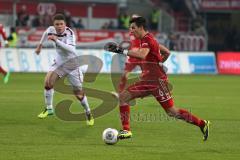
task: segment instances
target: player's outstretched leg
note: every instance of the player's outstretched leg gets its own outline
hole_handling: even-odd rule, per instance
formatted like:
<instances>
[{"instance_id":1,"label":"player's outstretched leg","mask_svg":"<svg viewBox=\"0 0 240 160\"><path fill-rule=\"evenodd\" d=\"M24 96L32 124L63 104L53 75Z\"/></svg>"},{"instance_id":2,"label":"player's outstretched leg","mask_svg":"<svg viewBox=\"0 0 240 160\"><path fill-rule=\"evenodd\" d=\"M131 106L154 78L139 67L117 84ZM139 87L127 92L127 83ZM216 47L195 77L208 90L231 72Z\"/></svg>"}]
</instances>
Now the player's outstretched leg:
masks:
<instances>
[{"instance_id":1,"label":"player's outstretched leg","mask_svg":"<svg viewBox=\"0 0 240 160\"><path fill-rule=\"evenodd\" d=\"M194 115L188 111L183 109L178 109L178 112L176 117L183 120L187 122L195 125L199 127L203 134L203 140L206 141L209 135L209 128L210 122L206 120L201 119L198 117Z\"/></svg>"},{"instance_id":2,"label":"player's outstretched leg","mask_svg":"<svg viewBox=\"0 0 240 160\"><path fill-rule=\"evenodd\" d=\"M91 112L87 98L87 97L84 93L83 91L77 90L79 91L74 91L74 93L76 97L80 102L81 106L84 108L86 116L86 124L89 126L93 126L94 124L94 118Z\"/></svg>"},{"instance_id":3,"label":"player's outstretched leg","mask_svg":"<svg viewBox=\"0 0 240 160\"><path fill-rule=\"evenodd\" d=\"M5 74L3 81L4 79L4 84L7 84L9 80L10 74L10 72L7 72L6 76Z\"/></svg>"},{"instance_id":4,"label":"player's outstretched leg","mask_svg":"<svg viewBox=\"0 0 240 160\"><path fill-rule=\"evenodd\" d=\"M179 109L173 106L174 107L166 108L165 109L165 110L169 116L170 116L186 121L188 123L190 123L199 127L203 134L203 140L206 141L209 135L209 126L210 122L206 120L201 119L194 115L188 111L184 109Z\"/></svg>"},{"instance_id":5,"label":"player's outstretched leg","mask_svg":"<svg viewBox=\"0 0 240 160\"><path fill-rule=\"evenodd\" d=\"M88 101L86 96L85 94L80 102L84 109L86 114L86 124L89 126L93 126L94 124L94 118L91 112Z\"/></svg>"},{"instance_id":6,"label":"player's outstretched leg","mask_svg":"<svg viewBox=\"0 0 240 160\"><path fill-rule=\"evenodd\" d=\"M129 104L125 103L128 102L131 98L131 94L127 91L126 90L122 92L119 95L120 104L119 108L120 110L120 115L122 126L123 129L119 131L119 133L118 138L120 139L124 139L131 138L133 134L132 133L130 129L130 108Z\"/></svg>"},{"instance_id":7,"label":"player's outstretched leg","mask_svg":"<svg viewBox=\"0 0 240 160\"><path fill-rule=\"evenodd\" d=\"M10 72L5 71L0 65L0 74L1 72L4 76L4 80L3 78L4 84L8 83L10 75Z\"/></svg>"},{"instance_id":8,"label":"player's outstretched leg","mask_svg":"<svg viewBox=\"0 0 240 160\"><path fill-rule=\"evenodd\" d=\"M45 88L44 93L46 108L38 115L38 119L39 118L43 119L54 114L53 105L52 106L53 101L54 89L48 89L50 88L46 89Z\"/></svg>"},{"instance_id":9,"label":"player's outstretched leg","mask_svg":"<svg viewBox=\"0 0 240 160\"><path fill-rule=\"evenodd\" d=\"M45 77L45 86L44 95L46 108L44 108L44 111L39 114L38 117L42 119L52 115L54 114L53 103L53 99L54 91L53 87L56 81L60 78L58 74L53 71L49 71Z\"/></svg>"}]
</instances>

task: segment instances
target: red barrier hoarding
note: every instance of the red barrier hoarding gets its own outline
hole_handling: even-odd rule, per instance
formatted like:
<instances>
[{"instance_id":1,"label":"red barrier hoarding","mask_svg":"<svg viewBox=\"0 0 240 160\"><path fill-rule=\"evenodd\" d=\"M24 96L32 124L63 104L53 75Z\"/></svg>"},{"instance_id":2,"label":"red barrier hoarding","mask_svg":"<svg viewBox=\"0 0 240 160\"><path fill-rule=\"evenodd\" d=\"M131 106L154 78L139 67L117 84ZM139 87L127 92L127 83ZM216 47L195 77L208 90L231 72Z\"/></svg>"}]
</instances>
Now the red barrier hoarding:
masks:
<instances>
[{"instance_id":1,"label":"red barrier hoarding","mask_svg":"<svg viewBox=\"0 0 240 160\"><path fill-rule=\"evenodd\" d=\"M218 70L220 74L240 74L240 52L218 52L217 57Z\"/></svg>"},{"instance_id":2,"label":"red barrier hoarding","mask_svg":"<svg viewBox=\"0 0 240 160\"><path fill-rule=\"evenodd\" d=\"M106 30L74 30L76 36L76 40L77 46L84 47L90 46L95 47L100 47L104 46L105 43L114 41L119 43L125 40L129 40L129 35L128 31L114 30L110 31ZM18 31L17 32L19 36L19 37L23 37L20 39L24 39L24 41L19 42L20 46L33 46L39 43L40 40L45 30L45 28L32 29L30 28L20 28L16 30ZM153 34L156 35L157 33Z\"/></svg>"},{"instance_id":3,"label":"red barrier hoarding","mask_svg":"<svg viewBox=\"0 0 240 160\"><path fill-rule=\"evenodd\" d=\"M62 12L65 10L69 12L70 12L71 16L78 17L87 17L88 15L88 7L92 6L92 17L95 18L117 18L118 14L117 4L115 3L94 3L94 5L92 5L92 3L86 1L85 3L71 1L71 2L65 1L67 2L57 2L45 1L47 2L42 1L18 0L16 4L16 9L18 14L20 12L22 7L24 6L28 15L37 15L35 14L43 15L47 15L45 14L51 15L55 14L57 12ZM13 6L14 2L10 0L0 0L0 13L10 13L10 15L13 11Z\"/></svg>"},{"instance_id":4,"label":"red barrier hoarding","mask_svg":"<svg viewBox=\"0 0 240 160\"><path fill-rule=\"evenodd\" d=\"M74 29L75 35L76 33L76 37L77 47L81 47L102 48L107 42L111 42L114 41L118 43L129 40L129 33L126 29L126 31L118 30L82 30ZM202 36L195 35L191 34L179 34L178 37L180 37L176 40L176 44L177 50L182 51L205 51L206 49L207 43L206 39ZM20 48L21 47L36 47L40 40L42 35L44 32L46 28L18 28L17 31L20 40L18 44ZM168 37L165 33L152 32L152 33L158 41L160 43L167 46L169 45L168 42L169 42Z\"/></svg>"}]
</instances>

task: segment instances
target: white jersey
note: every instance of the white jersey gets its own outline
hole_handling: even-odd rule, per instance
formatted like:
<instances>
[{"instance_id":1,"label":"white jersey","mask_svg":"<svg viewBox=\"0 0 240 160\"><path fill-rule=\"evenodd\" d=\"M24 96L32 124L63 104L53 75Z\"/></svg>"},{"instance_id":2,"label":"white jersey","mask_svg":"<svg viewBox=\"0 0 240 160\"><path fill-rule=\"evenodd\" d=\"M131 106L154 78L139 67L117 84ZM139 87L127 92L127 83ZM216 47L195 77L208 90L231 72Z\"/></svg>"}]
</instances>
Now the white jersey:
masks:
<instances>
[{"instance_id":1,"label":"white jersey","mask_svg":"<svg viewBox=\"0 0 240 160\"><path fill-rule=\"evenodd\" d=\"M74 33L70 28L66 27L63 33L59 34L57 34L55 29L54 26L50 26L44 33L41 39L40 44L47 40L48 35L56 35L57 39L55 43L56 49L57 54L53 64L51 66L49 70L54 72L58 74L60 78L64 76L68 76L69 81L72 85L80 89L82 86L83 79L82 68L78 66L80 65L77 57L76 50L76 41Z\"/></svg>"},{"instance_id":2,"label":"white jersey","mask_svg":"<svg viewBox=\"0 0 240 160\"><path fill-rule=\"evenodd\" d=\"M41 39L40 44L47 40L47 36L50 35L55 35L57 36L56 47L57 57L56 55L55 61L59 64L61 64L77 56L76 53L76 39L74 33L70 28L66 27L65 28L64 32L60 34L57 34L55 29L54 26L51 26L47 28L47 29L44 33Z\"/></svg>"}]
</instances>

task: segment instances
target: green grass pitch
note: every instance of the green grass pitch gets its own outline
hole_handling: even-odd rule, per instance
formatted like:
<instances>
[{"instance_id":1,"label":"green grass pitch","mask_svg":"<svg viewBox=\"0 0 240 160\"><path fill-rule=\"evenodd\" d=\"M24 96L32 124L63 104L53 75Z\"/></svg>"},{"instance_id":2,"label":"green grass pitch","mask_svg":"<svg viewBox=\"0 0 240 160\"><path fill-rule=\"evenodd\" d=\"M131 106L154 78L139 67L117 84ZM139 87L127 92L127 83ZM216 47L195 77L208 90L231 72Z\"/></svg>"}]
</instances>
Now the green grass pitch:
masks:
<instances>
[{"instance_id":1,"label":"green grass pitch","mask_svg":"<svg viewBox=\"0 0 240 160\"><path fill-rule=\"evenodd\" d=\"M173 93L176 105L187 109L198 116L211 121L210 136L207 142L203 142L200 129L179 120L175 120L167 117L163 110L154 99L150 97L138 100L136 106L132 107L131 113L133 117L131 123L133 135L133 139L119 141L116 145L105 145L101 139L102 131L106 128L110 127L120 129L120 122L117 108L110 112L96 119L94 127L87 127L84 121L80 122L69 122L63 121L53 116L42 120L38 119L37 115L41 112L44 105L43 96L43 84L44 74L33 74L13 73L8 85L0 84L0 160L8 160L12 159L25 160L75 160L84 159L88 160L123 159L131 160L132 159L141 160L145 159L180 160L214 160L238 160L240 157L240 88L240 76L196 75L171 75L169 78L174 87ZM95 83L86 83L85 86L100 89L106 91L112 91L113 87L111 83L109 75L101 74ZM74 97L55 92L54 103L55 104L66 98L74 100ZM72 112L83 112L82 108L76 100L71 109ZM92 108L96 107L100 102L98 99L93 98L89 98L89 102Z\"/></svg>"}]
</instances>

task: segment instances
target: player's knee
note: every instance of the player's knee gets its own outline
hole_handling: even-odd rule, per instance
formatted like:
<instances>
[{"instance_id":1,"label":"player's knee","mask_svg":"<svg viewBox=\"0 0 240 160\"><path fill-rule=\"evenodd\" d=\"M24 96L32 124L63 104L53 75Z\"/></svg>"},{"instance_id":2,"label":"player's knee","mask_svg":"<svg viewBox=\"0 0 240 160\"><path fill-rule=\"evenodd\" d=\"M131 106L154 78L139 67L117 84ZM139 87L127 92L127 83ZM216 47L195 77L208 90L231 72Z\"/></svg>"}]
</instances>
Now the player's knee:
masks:
<instances>
[{"instance_id":1,"label":"player's knee","mask_svg":"<svg viewBox=\"0 0 240 160\"><path fill-rule=\"evenodd\" d=\"M48 87L48 86L43 87L47 90L53 89Z\"/></svg>"},{"instance_id":2,"label":"player's knee","mask_svg":"<svg viewBox=\"0 0 240 160\"><path fill-rule=\"evenodd\" d=\"M47 83L46 82L44 88L47 90L49 90L53 88L53 84Z\"/></svg>"},{"instance_id":3,"label":"player's knee","mask_svg":"<svg viewBox=\"0 0 240 160\"><path fill-rule=\"evenodd\" d=\"M84 95L74 95L76 96L78 100L82 101L84 97Z\"/></svg>"},{"instance_id":4,"label":"player's knee","mask_svg":"<svg viewBox=\"0 0 240 160\"><path fill-rule=\"evenodd\" d=\"M84 97L84 92L80 90L74 90L74 94L78 100L82 101Z\"/></svg>"},{"instance_id":5,"label":"player's knee","mask_svg":"<svg viewBox=\"0 0 240 160\"><path fill-rule=\"evenodd\" d=\"M51 80L50 82L50 79L46 78L48 79L45 79L45 84L44 85L45 89L47 89L48 90L53 88L54 84Z\"/></svg>"},{"instance_id":6,"label":"player's knee","mask_svg":"<svg viewBox=\"0 0 240 160\"><path fill-rule=\"evenodd\" d=\"M120 104L126 103L125 102L124 94L119 94L119 100Z\"/></svg>"},{"instance_id":7,"label":"player's knee","mask_svg":"<svg viewBox=\"0 0 240 160\"><path fill-rule=\"evenodd\" d=\"M78 100L81 101L83 100L84 96L85 95L75 95Z\"/></svg>"},{"instance_id":8,"label":"player's knee","mask_svg":"<svg viewBox=\"0 0 240 160\"><path fill-rule=\"evenodd\" d=\"M166 111L167 115L171 117L175 117L176 116L173 112L169 111Z\"/></svg>"},{"instance_id":9,"label":"player's knee","mask_svg":"<svg viewBox=\"0 0 240 160\"><path fill-rule=\"evenodd\" d=\"M129 99L126 94L120 94L119 96L119 100L120 106L122 104L129 103Z\"/></svg>"}]
</instances>

